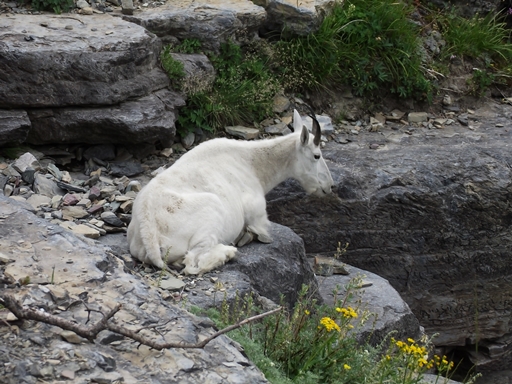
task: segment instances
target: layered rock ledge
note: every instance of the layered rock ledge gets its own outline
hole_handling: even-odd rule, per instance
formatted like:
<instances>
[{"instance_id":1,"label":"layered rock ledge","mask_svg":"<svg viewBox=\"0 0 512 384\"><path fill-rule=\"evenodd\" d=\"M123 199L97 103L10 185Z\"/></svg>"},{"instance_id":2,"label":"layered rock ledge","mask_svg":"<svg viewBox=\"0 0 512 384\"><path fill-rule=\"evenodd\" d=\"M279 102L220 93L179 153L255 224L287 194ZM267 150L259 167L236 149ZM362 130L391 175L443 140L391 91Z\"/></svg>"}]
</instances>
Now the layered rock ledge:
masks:
<instances>
[{"instance_id":1,"label":"layered rock ledge","mask_svg":"<svg viewBox=\"0 0 512 384\"><path fill-rule=\"evenodd\" d=\"M510 333L512 260L510 256L512 209L509 203L512 192L512 154L510 150L512 105L491 103L466 115L465 121L438 129L420 125L383 128L378 132L350 136L340 135L326 145L324 153L337 185L337 196L328 201L310 198L304 201L304 194L296 183L286 182L268 195L270 219L294 229L304 240L307 252L332 254L338 243L349 243L348 252L342 257L345 262L386 278L407 302L429 334L439 333L435 341L439 345L458 346L471 345L482 339L494 340ZM510 345L500 340L493 353L506 355ZM313 225L310 217L316 217Z\"/></svg>"}]
</instances>

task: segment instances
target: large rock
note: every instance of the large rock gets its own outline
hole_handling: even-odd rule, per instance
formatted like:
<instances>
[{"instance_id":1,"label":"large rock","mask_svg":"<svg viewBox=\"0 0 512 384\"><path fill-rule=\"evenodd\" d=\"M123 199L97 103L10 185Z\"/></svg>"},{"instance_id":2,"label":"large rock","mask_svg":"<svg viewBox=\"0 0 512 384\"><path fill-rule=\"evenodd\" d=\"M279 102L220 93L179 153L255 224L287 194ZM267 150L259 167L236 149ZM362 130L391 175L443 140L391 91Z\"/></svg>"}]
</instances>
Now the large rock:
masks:
<instances>
[{"instance_id":1,"label":"large rock","mask_svg":"<svg viewBox=\"0 0 512 384\"><path fill-rule=\"evenodd\" d=\"M307 260L302 239L290 229L272 222L270 232L273 242L269 244L254 242L238 249L238 255L234 260L225 265L224 270L229 271L235 270L246 274L249 278L252 285L259 294L272 300L279 304L282 296L284 303L291 307L295 304L303 284L308 285L311 292L318 292L318 285L313 271Z\"/></svg>"},{"instance_id":2,"label":"large rock","mask_svg":"<svg viewBox=\"0 0 512 384\"><path fill-rule=\"evenodd\" d=\"M326 15L328 14L335 4L335 0L306 0L302 1L290 0L256 0L255 3L264 7L267 13L267 17L263 29L266 32L281 32L284 30L288 33L302 35L306 35L311 33L317 31Z\"/></svg>"},{"instance_id":3,"label":"large rock","mask_svg":"<svg viewBox=\"0 0 512 384\"><path fill-rule=\"evenodd\" d=\"M117 106L105 107L81 108L75 107L29 110L29 116L32 122L32 127L26 140L30 144L74 143L99 144L109 143L127 145L162 142L164 146L169 144L175 136L176 107L184 104L184 100L179 94L166 90L161 90L137 100L124 102Z\"/></svg>"},{"instance_id":4,"label":"large rock","mask_svg":"<svg viewBox=\"0 0 512 384\"><path fill-rule=\"evenodd\" d=\"M251 40L255 37L259 28L263 25L266 15L265 10L248 0L232 0L228 1L218 0L216 1L190 1L168 2L158 8L150 9L132 16L125 15L123 18L138 24L160 37L165 42L174 42L185 39L196 39L202 42L202 49L213 51L218 51L222 42Z\"/></svg>"},{"instance_id":5,"label":"large rock","mask_svg":"<svg viewBox=\"0 0 512 384\"><path fill-rule=\"evenodd\" d=\"M454 125L437 130L404 126L377 133L362 133L358 136L350 136L350 144L341 145L331 141L323 151L337 185L337 196L331 199L304 199L304 194L296 183L286 182L268 195L270 219L294 229L304 239L307 252L333 252L338 242L350 244L342 261L385 277L403 297L429 334L439 333L435 341L438 345L465 346L484 339L493 339L510 333L512 286L508 283L512 278L512 259L510 255L512 240L512 207L509 202L512 195L512 155L509 144L512 139L512 106L491 104L470 115L469 127Z\"/></svg>"},{"instance_id":6,"label":"large rock","mask_svg":"<svg viewBox=\"0 0 512 384\"><path fill-rule=\"evenodd\" d=\"M97 15L90 17L75 15L71 18L66 16L28 15L15 15L2 18L0 32L0 108L50 107L104 105L112 105L131 99L145 96L154 91L165 87L170 83L168 78L158 65L158 56L162 45L157 37L138 25L107 15Z\"/></svg>"},{"instance_id":7,"label":"large rock","mask_svg":"<svg viewBox=\"0 0 512 384\"><path fill-rule=\"evenodd\" d=\"M318 292L318 283L311 267L307 260L302 239L290 229L272 222L270 232L274 242L270 244L264 244L256 241L239 248L235 258L216 271L205 274L203 280L195 279L196 291L209 290L212 294L208 296L192 294L187 299L188 303L203 308L218 307L224 299L231 303L236 300L236 296L242 297L252 293L258 296L262 296L276 303L281 305L281 294L286 305L292 307L296 301L303 284L308 285L311 292ZM104 244L108 245L117 255L129 254L126 238L122 236L107 236L99 240ZM211 281L215 281L219 287L212 289Z\"/></svg>"},{"instance_id":8,"label":"large rock","mask_svg":"<svg viewBox=\"0 0 512 384\"><path fill-rule=\"evenodd\" d=\"M358 329L358 339L362 342L368 342L373 345L378 345L388 337L393 332L393 337L400 340L411 338L419 340L423 333L418 320L409 307L387 280L373 273L350 266L346 266L350 275L335 274L330 276L318 276L319 292L325 304L333 306L337 300L343 300L347 294L347 287L354 284L360 280L362 284L360 288L355 288L349 293L353 296L347 305L358 307L360 314L366 310L370 314L369 319Z\"/></svg>"},{"instance_id":9,"label":"large rock","mask_svg":"<svg viewBox=\"0 0 512 384\"><path fill-rule=\"evenodd\" d=\"M159 323L158 334L153 332L153 337L172 342L196 343L214 332L212 321L194 316L178 306L163 300L157 288L138 276L126 273L124 263L101 246L77 236L32 214L29 207L23 206L12 199L0 196L0 281L3 293L8 292L22 303L82 324L96 323L102 316L97 312L87 312L85 305L94 310L111 308L118 303L122 303L122 308L114 317L117 324L133 330L146 328L147 335ZM0 329L3 341L0 345L0 374L3 383L36 382L39 377L51 383L66 378L75 382L91 382L160 383L169 382L192 383L266 383L265 377L241 352L239 346L224 336L219 337L202 349L170 349L159 351L146 347L108 331L101 332L94 343L87 342L71 332L66 332L55 326L26 322L23 327L4 327ZM19 280L25 285L10 284Z\"/></svg>"}]
</instances>

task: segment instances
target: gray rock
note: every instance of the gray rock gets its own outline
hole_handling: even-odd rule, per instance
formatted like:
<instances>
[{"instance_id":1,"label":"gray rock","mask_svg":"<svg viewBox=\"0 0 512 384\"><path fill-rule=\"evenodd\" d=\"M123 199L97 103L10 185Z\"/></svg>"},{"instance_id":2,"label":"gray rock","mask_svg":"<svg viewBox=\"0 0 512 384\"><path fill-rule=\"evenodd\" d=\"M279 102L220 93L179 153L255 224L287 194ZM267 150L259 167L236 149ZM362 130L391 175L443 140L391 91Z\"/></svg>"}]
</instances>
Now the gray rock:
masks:
<instances>
[{"instance_id":1,"label":"gray rock","mask_svg":"<svg viewBox=\"0 0 512 384\"><path fill-rule=\"evenodd\" d=\"M354 290L353 296L347 305L354 307L359 305L359 311L369 311L370 317L362 327L358 329L357 339L363 342L368 341L373 345L377 345L386 339L391 331L396 331L393 335L396 339L403 340L410 338L417 340L422 336L420 325L416 317L395 289L390 285L388 281L377 275L348 265L349 276L340 274L319 278L319 291L325 304L333 306L336 300L344 299L346 294L346 287L351 280L359 276L366 287ZM337 291L337 298L332 294Z\"/></svg>"},{"instance_id":2,"label":"gray rock","mask_svg":"<svg viewBox=\"0 0 512 384\"><path fill-rule=\"evenodd\" d=\"M215 79L215 69L206 55L202 54L171 53L172 58L182 63L184 67L185 76L182 82L182 88L188 90L201 91L199 90L207 89L212 85Z\"/></svg>"},{"instance_id":3,"label":"gray rock","mask_svg":"<svg viewBox=\"0 0 512 384\"><path fill-rule=\"evenodd\" d=\"M50 179L39 173L36 172L34 182L34 192L51 198L56 195L64 196L66 192L57 186L57 183L53 180Z\"/></svg>"},{"instance_id":4,"label":"gray rock","mask_svg":"<svg viewBox=\"0 0 512 384\"><path fill-rule=\"evenodd\" d=\"M0 146L15 145L22 143L25 141L31 126L31 123L25 110L0 110Z\"/></svg>"},{"instance_id":5,"label":"gray rock","mask_svg":"<svg viewBox=\"0 0 512 384\"><path fill-rule=\"evenodd\" d=\"M408 121L411 123L420 123L428 120L428 114L425 112L412 112L408 114Z\"/></svg>"},{"instance_id":6,"label":"gray rock","mask_svg":"<svg viewBox=\"0 0 512 384\"><path fill-rule=\"evenodd\" d=\"M285 123L282 122L277 124L268 126L265 129L265 133L268 133L274 135L283 135L283 136L288 134L292 132L291 131Z\"/></svg>"},{"instance_id":7,"label":"gray rock","mask_svg":"<svg viewBox=\"0 0 512 384\"><path fill-rule=\"evenodd\" d=\"M126 225L112 212L108 211L101 213L101 219L107 223L113 226L118 227L123 227Z\"/></svg>"},{"instance_id":8,"label":"gray rock","mask_svg":"<svg viewBox=\"0 0 512 384\"><path fill-rule=\"evenodd\" d=\"M65 230L58 232L49 230L48 222L41 220L11 199L0 196L0 215L9 221L9 226L0 225L0 234L2 250L7 247L13 262L5 266L5 274L15 279L28 275L33 282L41 275L48 275L48 281L55 266L55 285L44 286L61 290L60 297L71 297L74 302L86 299L92 308L112 308L117 303L123 303L122 310L115 315L116 324L132 329L137 329L144 325L150 331L152 325L161 324L154 336L171 341L193 343L215 332L210 321L192 315L179 306L163 301L157 288L149 284L139 276L125 273L123 261L114 256L101 244L76 236ZM53 326L28 322L19 332L15 339L1 345L0 362L0 377L10 384L19 382L20 377L27 378L34 361L50 361L62 364L75 373L75 382L145 382L150 383L175 381L186 384L202 382L243 383L266 383L264 376L227 337L222 336L214 340L203 349L173 349L159 351L143 346L137 348L132 341L115 337L104 344L100 342L72 344L63 340ZM7 288L19 300L26 297L26 304L39 305L61 316L83 324L87 322L88 316L82 305L63 306L57 312L51 295L41 290L36 283L16 289ZM34 335L44 335L45 343L36 347L27 340ZM89 324L97 322L103 316L92 311ZM40 374L47 373L41 365L36 371ZM41 256L36 263L33 257L36 253ZM21 244L31 244L34 248L22 247ZM61 260L70 260L74 262L62 264ZM238 362L228 366L222 362Z\"/></svg>"},{"instance_id":9,"label":"gray rock","mask_svg":"<svg viewBox=\"0 0 512 384\"><path fill-rule=\"evenodd\" d=\"M154 94L132 101L125 102L116 107L39 109L30 111L29 115L33 123L31 131L27 138L27 143L40 144L60 142L60 143L117 144L133 145L133 143L153 143L160 142L165 143L174 138L175 132L174 123L176 119L174 111L175 107L184 104L184 100L177 94L168 90L163 90Z\"/></svg>"},{"instance_id":10,"label":"gray rock","mask_svg":"<svg viewBox=\"0 0 512 384\"><path fill-rule=\"evenodd\" d=\"M259 0L254 3L264 6L267 13L267 18L263 28L267 31L281 32L285 28L293 34L304 35L310 34L318 29L325 16L333 7L335 1L329 0L298 2L294 0Z\"/></svg>"},{"instance_id":11,"label":"gray rock","mask_svg":"<svg viewBox=\"0 0 512 384\"><path fill-rule=\"evenodd\" d=\"M38 161L34 155L29 152L26 152L26 153L17 158L12 165L18 172L22 173L29 167L33 169L38 168L40 168L39 165Z\"/></svg>"},{"instance_id":12,"label":"gray rock","mask_svg":"<svg viewBox=\"0 0 512 384\"><path fill-rule=\"evenodd\" d=\"M134 7L133 0L121 0L122 14L127 15L133 15L134 11Z\"/></svg>"},{"instance_id":13,"label":"gray rock","mask_svg":"<svg viewBox=\"0 0 512 384\"><path fill-rule=\"evenodd\" d=\"M260 131L258 129L245 127L243 126L228 126L226 127L225 128L226 132L233 136L241 138L246 140L250 140L258 138L259 136Z\"/></svg>"},{"instance_id":14,"label":"gray rock","mask_svg":"<svg viewBox=\"0 0 512 384\"><path fill-rule=\"evenodd\" d=\"M160 281L159 286L162 289L174 291L172 290L179 290L185 287L185 283L180 279L173 277L169 277Z\"/></svg>"},{"instance_id":15,"label":"gray rock","mask_svg":"<svg viewBox=\"0 0 512 384\"><path fill-rule=\"evenodd\" d=\"M282 113L286 111L290 106L290 102L289 98L285 96L280 94L275 96L273 102L273 112L278 113Z\"/></svg>"},{"instance_id":16,"label":"gray rock","mask_svg":"<svg viewBox=\"0 0 512 384\"><path fill-rule=\"evenodd\" d=\"M274 241L269 244L262 244L256 241L239 248L237 255L234 260L224 266L223 271L237 271L246 274L249 278L253 287L259 294L272 300L279 304L282 296L287 305L292 306L296 301L303 284L308 285L311 292L318 292L317 282L312 269L306 258L302 239L290 229L272 222L269 232Z\"/></svg>"},{"instance_id":17,"label":"gray rock","mask_svg":"<svg viewBox=\"0 0 512 384\"><path fill-rule=\"evenodd\" d=\"M131 99L143 97L169 84L169 79L157 63L161 44L155 35L148 33L145 29L121 19L105 15L96 15L93 19L74 14L73 19L56 17L50 20L44 15L26 15L16 14L3 20L4 27L0 33L0 38L3 43L0 47L0 54L3 59L0 67L5 79L0 86L0 108L49 107L102 105L112 105ZM19 41L17 37L25 35L22 30L30 30L32 35L36 36L34 42ZM89 129L81 127L85 134L91 136ZM73 25L73 30L65 29L65 25Z\"/></svg>"},{"instance_id":18,"label":"gray rock","mask_svg":"<svg viewBox=\"0 0 512 384\"><path fill-rule=\"evenodd\" d=\"M157 8L149 9L142 13L131 16L123 16L124 19L138 24L146 28L164 40L179 39L197 39L201 41L203 50L218 51L222 42L235 41L239 38L243 40L252 39L263 24L266 17L265 10L249 1L243 0L234 0L229 2L215 3L202 0L191 2L168 2Z\"/></svg>"},{"instance_id":19,"label":"gray rock","mask_svg":"<svg viewBox=\"0 0 512 384\"><path fill-rule=\"evenodd\" d=\"M195 139L195 135L193 132L189 132L188 134L181 138L181 143L185 149L190 149L194 143Z\"/></svg>"}]
</instances>

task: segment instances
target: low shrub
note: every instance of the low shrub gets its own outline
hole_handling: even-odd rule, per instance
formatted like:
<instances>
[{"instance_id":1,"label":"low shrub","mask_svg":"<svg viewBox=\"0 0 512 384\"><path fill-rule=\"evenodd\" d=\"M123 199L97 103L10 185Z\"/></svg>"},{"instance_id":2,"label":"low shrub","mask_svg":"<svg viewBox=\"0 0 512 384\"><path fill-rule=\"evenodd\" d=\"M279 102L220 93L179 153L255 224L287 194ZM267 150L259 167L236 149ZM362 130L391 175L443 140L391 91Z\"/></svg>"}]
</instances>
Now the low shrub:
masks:
<instances>
[{"instance_id":1,"label":"low shrub","mask_svg":"<svg viewBox=\"0 0 512 384\"><path fill-rule=\"evenodd\" d=\"M357 276L345 287L343 295L338 296L339 292L334 292L335 297L339 297L333 307L318 305L309 297L307 287L303 287L296 305L291 311L282 311L264 318L258 323L250 323L229 333L229 336L244 346L246 354L262 371L271 383L290 383L311 384L330 383L415 384L421 383L424 372L436 370L438 374L438 383L442 384L454 371L454 364L445 356L433 355L431 339L425 338L419 341L411 339L398 340L389 335L380 345L374 346L356 341L356 330L375 316L364 309L360 301L356 300L356 292L361 288L362 276ZM231 307L224 301L220 310L209 309L207 314L221 327L237 323L244 319L253 315L256 310L251 296L244 299L237 299Z\"/></svg>"},{"instance_id":2,"label":"low shrub","mask_svg":"<svg viewBox=\"0 0 512 384\"><path fill-rule=\"evenodd\" d=\"M52 11L57 14L61 14L63 12L67 12L74 7L74 0L32 0L32 6L34 9L39 11L48 10Z\"/></svg>"}]
</instances>

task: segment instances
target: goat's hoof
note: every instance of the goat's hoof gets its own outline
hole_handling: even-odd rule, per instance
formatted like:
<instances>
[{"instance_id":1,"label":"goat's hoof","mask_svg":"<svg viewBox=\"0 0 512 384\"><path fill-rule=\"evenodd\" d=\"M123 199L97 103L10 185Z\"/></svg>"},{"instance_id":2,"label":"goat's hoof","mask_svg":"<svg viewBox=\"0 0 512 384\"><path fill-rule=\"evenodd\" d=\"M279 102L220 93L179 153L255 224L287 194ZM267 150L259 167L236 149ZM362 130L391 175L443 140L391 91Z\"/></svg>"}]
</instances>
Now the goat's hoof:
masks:
<instances>
[{"instance_id":1,"label":"goat's hoof","mask_svg":"<svg viewBox=\"0 0 512 384\"><path fill-rule=\"evenodd\" d=\"M241 247L253 241L253 236L251 232L246 231L236 244L239 247Z\"/></svg>"},{"instance_id":2,"label":"goat's hoof","mask_svg":"<svg viewBox=\"0 0 512 384\"><path fill-rule=\"evenodd\" d=\"M257 238L261 243L265 243L268 244L273 242L273 240L270 236L266 235L258 235Z\"/></svg>"}]
</instances>

